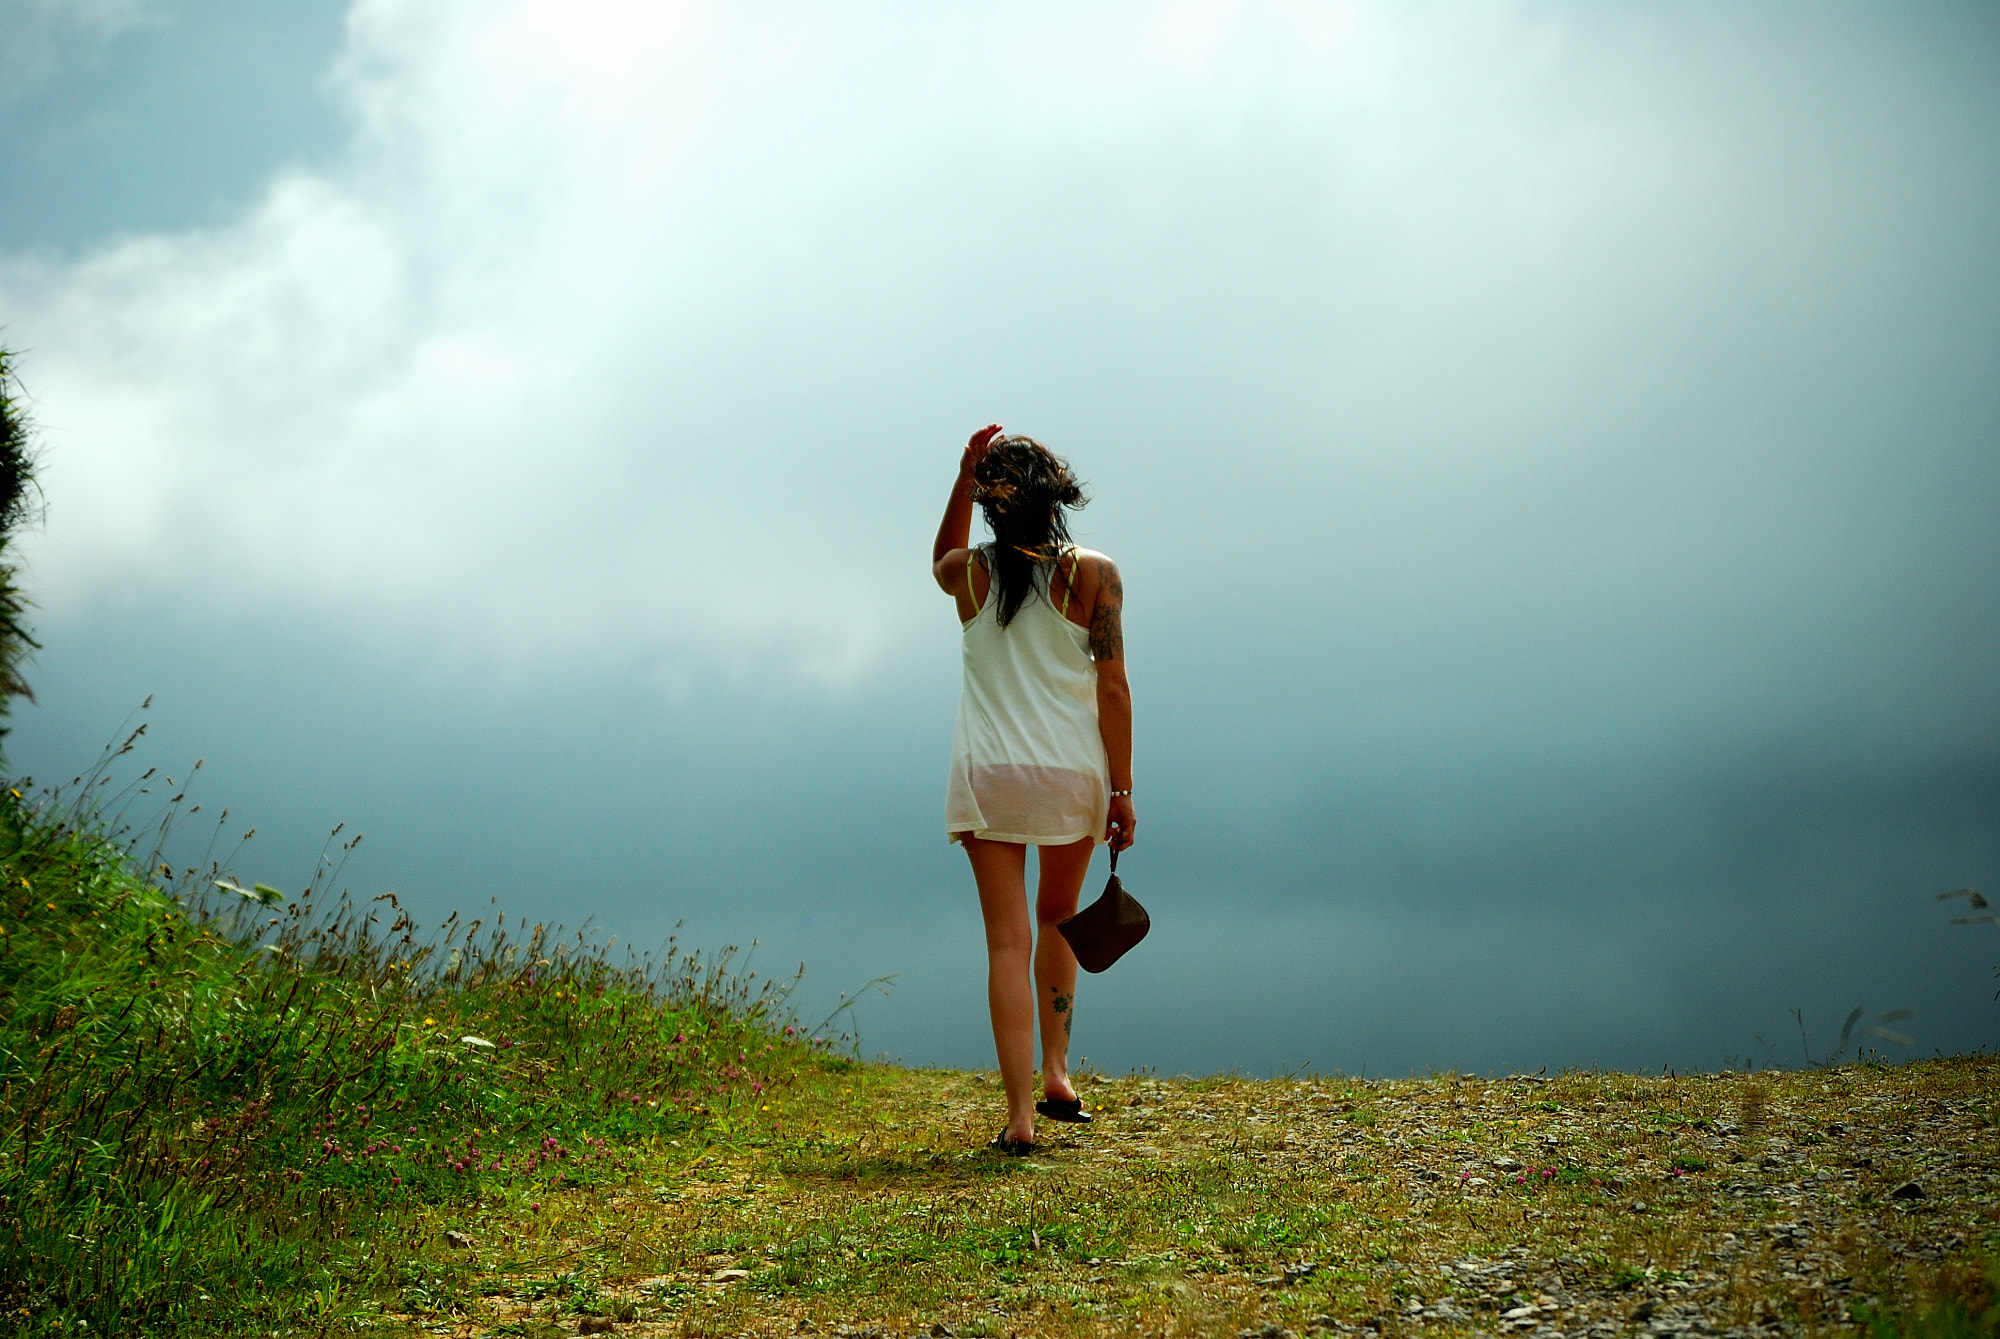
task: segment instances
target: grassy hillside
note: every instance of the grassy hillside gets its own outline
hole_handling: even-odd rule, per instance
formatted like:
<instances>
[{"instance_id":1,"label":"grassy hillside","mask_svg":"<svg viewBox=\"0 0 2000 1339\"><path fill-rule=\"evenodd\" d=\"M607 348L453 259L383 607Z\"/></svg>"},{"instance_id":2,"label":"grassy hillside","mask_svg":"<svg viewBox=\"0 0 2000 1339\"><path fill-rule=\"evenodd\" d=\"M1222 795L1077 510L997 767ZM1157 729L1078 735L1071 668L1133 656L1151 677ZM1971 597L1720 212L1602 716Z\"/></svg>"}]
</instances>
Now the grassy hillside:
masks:
<instances>
[{"instance_id":1,"label":"grassy hillside","mask_svg":"<svg viewBox=\"0 0 2000 1339\"><path fill-rule=\"evenodd\" d=\"M456 922L423 939L390 899L358 908L216 883L218 868L168 869L7 791L0 809L0 1332L83 1334L648 1334L1271 1335L1282 1333L1806 1336L1861 1329L1951 1337L1994 1334L1994 1290L1983 1263L2000 1243L2000 1065L1985 1057L1756 1075L1272 1080L1082 1076L1095 1125L1045 1128L1042 1152L1018 1161L985 1151L1003 1110L994 1075L854 1065L789 1033L780 995L693 960L615 964L586 941Z\"/></svg>"},{"instance_id":2,"label":"grassy hillside","mask_svg":"<svg viewBox=\"0 0 2000 1339\"><path fill-rule=\"evenodd\" d=\"M75 815L38 810L10 789L0 793L0 1332L317 1332L396 1301L421 1309L450 1290L408 1243L438 1213L469 1223L620 1184L661 1146L695 1137L825 1061L815 1048L785 1034L777 992L754 992L727 967L668 953L663 961L616 963L586 940L454 920L425 938L389 897L363 907L231 886L218 866L180 870L140 861Z\"/></svg>"}]
</instances>

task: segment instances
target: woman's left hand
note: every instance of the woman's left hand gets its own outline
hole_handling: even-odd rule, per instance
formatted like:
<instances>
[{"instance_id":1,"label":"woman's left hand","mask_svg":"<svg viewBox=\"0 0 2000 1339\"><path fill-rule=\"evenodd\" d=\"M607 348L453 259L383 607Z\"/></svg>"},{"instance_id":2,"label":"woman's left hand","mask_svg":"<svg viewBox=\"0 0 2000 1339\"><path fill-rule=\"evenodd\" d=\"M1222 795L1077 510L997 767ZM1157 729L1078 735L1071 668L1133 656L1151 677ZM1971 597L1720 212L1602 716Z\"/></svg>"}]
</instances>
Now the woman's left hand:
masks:
<instances>
[{"instance_id":1,"label":"woman's left hand","mask_svg":"<svg viewBox=\"0 0 2000 1339\"><path fill-rule=\"evenodd\" d=\"M1134 844L1136 828L1136 813L1131 796L1113 796L1110 801L1105 840L1112 850L1121 852Z\"/></svg>"}]
</instances>

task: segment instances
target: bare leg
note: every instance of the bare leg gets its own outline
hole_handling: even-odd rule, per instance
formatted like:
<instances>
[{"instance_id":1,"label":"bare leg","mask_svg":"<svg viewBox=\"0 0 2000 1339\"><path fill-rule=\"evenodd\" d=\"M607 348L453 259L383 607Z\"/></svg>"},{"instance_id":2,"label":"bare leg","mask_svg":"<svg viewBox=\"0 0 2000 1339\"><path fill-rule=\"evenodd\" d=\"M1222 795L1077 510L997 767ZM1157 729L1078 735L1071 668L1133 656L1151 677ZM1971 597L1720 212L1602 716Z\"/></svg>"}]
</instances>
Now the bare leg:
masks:
<instances>
[{"instance_id":1,"label":"bare leg","mask_svg":"<svg viewBox=\"0 0 2000 1339\"><path fill-rule=\"evenodd\" d=\"M1073 1021L1078 965L1070 946L1057 929L1057 923L1075 913L1095 842L1087 838L1071 845L1038 847L1039 881L1037 907L1038 934L1034 957L1036 996L1040 1014L1043 1089L1047 1097L1067 1102L1077 1097L1068 1077L1067 1056Z\"/></svg>"},{"instance_id":2,"label":"bare leg","mask_svg":"<svg viewBox=\"0 0 2000 1339\"><path fill-rule=\"evenodd\" d=\"M1030 961L1033 945L1025 891L1025 845L983 840L966 835L962 840L971 862L979 894L989 954L989 1002L998 1059L1008 1104L1007 1138L1032 1141L1034 1134L1033 1056L1035 999L1030 983Z\"/></svg>"}]
</instances>

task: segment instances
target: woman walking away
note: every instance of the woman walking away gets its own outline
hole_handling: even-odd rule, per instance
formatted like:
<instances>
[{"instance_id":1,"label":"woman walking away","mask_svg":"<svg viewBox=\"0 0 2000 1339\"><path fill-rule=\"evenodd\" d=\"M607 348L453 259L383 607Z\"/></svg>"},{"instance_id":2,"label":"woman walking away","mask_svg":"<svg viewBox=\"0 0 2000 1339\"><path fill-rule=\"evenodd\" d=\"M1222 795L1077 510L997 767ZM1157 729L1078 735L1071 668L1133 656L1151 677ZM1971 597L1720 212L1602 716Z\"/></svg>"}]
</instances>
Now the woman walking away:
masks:
<instances>
[{"instance_id":1,"label":"woman walking away","mask_svg":"<svg viewBox=\"0 0 2000 1339\"><path fill-rule=\"evenodd\" d=\"M971 435L934 545L934 579L956 600L963 636L964 678L945 805L948 840L962 842L972 864L985 924L989 961L989 1003L1009 1117L993 1146L1015 1156L1034 1151L1035 1113L1072 1124L1090 1121L1067 1073L1078 963L1056 924L1074 913L1096 840L1121 851L1133 843L1136 820L1131 794L1131 705L1122 645L1122 584L1110 558L1071 543L1064 515L1087 501L1069 465L1029 437L1005 436L997 423ZM1037 936L1026 914L1026 849L1038 847ZM995 541L968 548L971 508L978 502ZM1033 1099L1033 1051L1037 1013L1041 1029L1043 1101Z\"/></svg>"}]
</instances>

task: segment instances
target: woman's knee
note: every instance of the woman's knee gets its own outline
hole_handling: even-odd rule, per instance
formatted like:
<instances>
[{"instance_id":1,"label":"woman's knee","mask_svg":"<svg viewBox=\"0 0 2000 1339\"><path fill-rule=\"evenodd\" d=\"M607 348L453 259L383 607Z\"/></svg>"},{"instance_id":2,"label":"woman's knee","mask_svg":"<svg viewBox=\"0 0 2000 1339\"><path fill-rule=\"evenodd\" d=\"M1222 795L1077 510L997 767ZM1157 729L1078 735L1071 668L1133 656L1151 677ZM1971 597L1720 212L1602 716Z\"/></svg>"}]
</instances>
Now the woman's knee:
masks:
<instances>
[{"instance_id":1,"label":"woman's knee","mask_svg":"<svg viewBox=\"0 0 2000 1339\"><path fill-rule=\"evenodd\" d=\"M997 960L1006 956L1026 956L1033 951L1034 937L1031 929L1024 917L1017 923L987 924L986 941L990 958Z\"/></svg>"}]
</instances>

